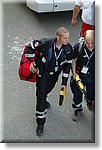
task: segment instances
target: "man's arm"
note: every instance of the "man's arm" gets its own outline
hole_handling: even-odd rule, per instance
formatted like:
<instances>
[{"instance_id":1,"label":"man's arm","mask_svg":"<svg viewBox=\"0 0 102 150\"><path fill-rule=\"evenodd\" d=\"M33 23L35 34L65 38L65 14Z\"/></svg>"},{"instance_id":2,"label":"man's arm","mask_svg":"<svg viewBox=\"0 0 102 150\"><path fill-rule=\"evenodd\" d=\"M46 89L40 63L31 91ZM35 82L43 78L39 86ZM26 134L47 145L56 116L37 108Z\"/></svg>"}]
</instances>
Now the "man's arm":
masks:
<instances>
[{"instance_id":1,"label":"man's arm","mask_svg":"<svg viewBox=\"0 0 102 150\"><path fill-rule=\"evenodd\" d=\"M48 39L44 38L40 40L35 40L30 42L28 46L26 51L26 55L28 58L29 60L30 58L31 63L30 68L31 72L36 72L36 68L37 68L35 61L39 56L41 52L42 53L44 50L45 52L47 48L51 45L54 40L55 39Z\"/></svg>"},{"instance_id":2,"label":"man's arm","mask_svg":"<svg viewBox=\"0 0 102 150\"><path fill-rule=\"evenodd\" d=\"M76 26L77 22L77 17L80 11L80 6L76 5L75 5L73 10L73 14L72 18L71 23L73 26Z\"/></svg>"},{"instance_id":3,"label":"man's arm","mask_svg":"<svg viewBox=\"0 0 102 150\"><path fill-rule=\"evenodd\" d=\"M72 59L72 70L73 78L74 80L77 74L76 73L76 59Z\"/></svg>"},{"instance_id":4,"label":"man's arm","mask_svg":"<svg viewBox=\"0 0 102 150\"><path fill-rule=\"evenodd\" d=\"M69 43L66 47L65 45L65 49L66 57L65 62L63 70L62 79L62 85L65 85L66 87L67 83L67 82L69 75L72 64L72 63L73 49L71 45Z\"/></svg>"},{"instance_id":5,"label":"man's arm","mask_svg":"<svg viewBox=\"0 0 102 150\"><path fill-rule=\"evenodd\" d=\"M68 80L71 67L71 63L65 63L64 66L62 76L62 85L61 83L62 87L67 86L67 82Z\"/></svg>"}]
</instances>

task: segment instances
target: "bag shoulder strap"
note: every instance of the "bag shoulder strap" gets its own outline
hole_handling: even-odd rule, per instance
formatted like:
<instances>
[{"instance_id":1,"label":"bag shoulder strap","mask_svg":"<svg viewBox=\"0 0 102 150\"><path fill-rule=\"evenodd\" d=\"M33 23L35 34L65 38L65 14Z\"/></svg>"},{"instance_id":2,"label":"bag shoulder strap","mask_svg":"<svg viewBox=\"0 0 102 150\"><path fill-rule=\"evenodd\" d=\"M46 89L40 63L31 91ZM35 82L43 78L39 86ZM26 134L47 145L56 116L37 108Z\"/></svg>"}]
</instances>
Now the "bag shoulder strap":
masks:
<instances>
[{"instance_id":1,"label":"bag shoulder strap","mask_svg":"<svg viewBox=\"0 0 102 150\"><path fill-rule=\"evenodd\" d=\"M85 42L83 38L79 43L78 54L78 56L81 54L83 45L84 45L84 41Z\"/></svg>"}]
</instances>

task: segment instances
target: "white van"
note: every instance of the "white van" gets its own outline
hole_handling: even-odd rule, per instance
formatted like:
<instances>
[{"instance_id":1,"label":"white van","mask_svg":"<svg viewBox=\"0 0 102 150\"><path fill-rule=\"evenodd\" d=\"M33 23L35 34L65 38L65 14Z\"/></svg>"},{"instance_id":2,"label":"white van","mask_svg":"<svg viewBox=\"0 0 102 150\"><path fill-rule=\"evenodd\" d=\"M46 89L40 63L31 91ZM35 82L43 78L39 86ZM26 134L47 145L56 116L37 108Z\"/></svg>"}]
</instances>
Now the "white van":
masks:
<instances>
[{"instance_id":1,"label":"white van","mask_svg":"<svg viewBox=\"0 0 102 150\"><path fill-rule=\"evenodd\" d=\"M49 12L53 12L64 11L73 10L75 4L75 0L26 0L26 3L27 7L28 7L36 12L41 13Z\"/></svg>"}]
</instances>

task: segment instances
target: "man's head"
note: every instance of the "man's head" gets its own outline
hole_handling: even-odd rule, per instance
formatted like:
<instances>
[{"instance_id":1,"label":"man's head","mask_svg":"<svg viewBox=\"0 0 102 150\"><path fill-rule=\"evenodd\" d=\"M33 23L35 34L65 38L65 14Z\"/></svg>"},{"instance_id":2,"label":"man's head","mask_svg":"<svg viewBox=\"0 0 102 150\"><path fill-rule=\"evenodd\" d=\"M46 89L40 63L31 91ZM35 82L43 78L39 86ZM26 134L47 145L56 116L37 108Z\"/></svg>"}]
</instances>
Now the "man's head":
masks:
<instances>
[{"instance_id":1,"label":"man's head","mask_svg":"<svg viewBox=\"0 0 102 150\"><path fill-rule=\"evenodd\" d=\"M66 28L62 27L61 27L57 29L56 34L57 42L61 44L67 45L69 41L69 32Z\"/></svg>"},{"instance_id":2,"label":"man's head","mask_svg":"<svg viewBox=\"0 0 102 150\"><path fill-rule=\"evenodd\" d=\"M95 45L95 31L93 30L87 30L84 35L86 47L91 51L94 49Z\"/></svg>"}]
</instances>

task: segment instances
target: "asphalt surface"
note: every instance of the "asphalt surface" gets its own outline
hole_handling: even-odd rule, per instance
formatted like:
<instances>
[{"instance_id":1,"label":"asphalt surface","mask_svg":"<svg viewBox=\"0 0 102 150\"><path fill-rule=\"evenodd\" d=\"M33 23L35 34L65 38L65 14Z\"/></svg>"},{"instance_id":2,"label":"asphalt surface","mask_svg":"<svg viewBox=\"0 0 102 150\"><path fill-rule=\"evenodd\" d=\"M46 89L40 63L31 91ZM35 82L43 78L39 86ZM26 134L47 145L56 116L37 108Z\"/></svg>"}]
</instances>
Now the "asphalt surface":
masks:
<instances>
[{"instance_id":1,"label":"asphalt surface","mask_svg":"<svg viewBox=\"0 0 102 150\"><path fill-rule=\"evenodd\" d=\"M94 122L94 117L93 112L91 112L87 109L85 101L83 103L83 113L79 121L77 122L72 121L73 110L71 106L72 102L72 94L70 90L69 83L68 84L66 100L62 107L58 106L59 96L59 92L61 79L60 77L58 82L52 92L49 94L48 99L52 106L47 115L47 121L45 125L44 132L43 136L41 137L36 136L36 119L35 117L36 99L35 93L36 89L35 84L22 81L19 80L18 71L19 63L23 49L24 44L34 39L39 39L45 37L54 37L57 28L61 26L68 27L70 34L70 42L73 46L78 40L81 23L80 16L78 20L79 21L77 26L78 27L74 28L70 25L72 12L46 13L48 14L38 14L32 11L28 8L22 3L4 3L3 6L3 13L2 11L3 19L3 24L2 39L3 47L2 51L3 77L3 84L2 91L3 99L2 106L3 110L2 115L2 142L9 142L13 143L14 142L18 143L19 142L43 142L54 143L58 142L65 143L93 143L95 139Z\"/></svg>"}]
</instances>

